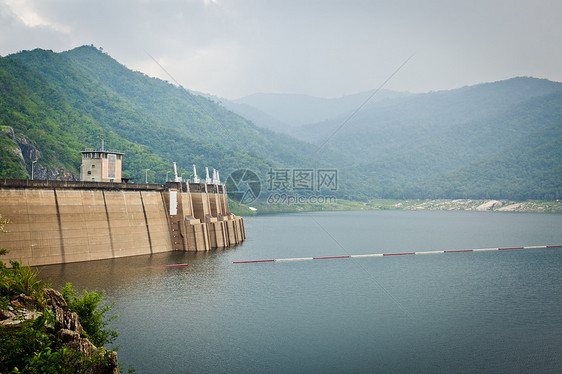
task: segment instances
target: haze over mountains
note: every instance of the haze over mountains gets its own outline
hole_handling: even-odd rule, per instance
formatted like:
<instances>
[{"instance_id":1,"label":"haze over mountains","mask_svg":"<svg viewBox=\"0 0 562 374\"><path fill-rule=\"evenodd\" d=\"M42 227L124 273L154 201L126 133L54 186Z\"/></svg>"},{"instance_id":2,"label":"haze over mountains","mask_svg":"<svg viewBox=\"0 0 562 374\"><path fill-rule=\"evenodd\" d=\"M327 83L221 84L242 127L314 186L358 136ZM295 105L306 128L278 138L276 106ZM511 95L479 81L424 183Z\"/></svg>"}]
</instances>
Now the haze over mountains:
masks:
<instances>
[{"instance_id":1,"label":"haze over mountains","mask_svg":"<svg viewBox=\"0 0 562 374\"><path fill-rule=\"evenodd\" d=\"M277 95L257 95L239 100L251 104L271 117L274 125L292 120L292 124L276 130L285 132L297 138L326 148L324 152L345 152L352 160L363 180L372 181L378 195L400 197L499 197L506 195L523 199L533 196L545 198L559 198L562 181L562 160L560 156L562 128L562 84L542 79L519 77L508 80L465 87L454 90L417 94L377 92L369 102L354 115L355 111L365 102L366 95L336 99L316 99L331 107L332 118L314 123L305 123L308 119L321 116L311 104L311 113L299 116L299 111L292 113L291 117L273 109L278 98L282 103L298 100L301 96Z\"/></svg>"},{"instance_id":2,"label":"haze over mountains","mask_svg":"<svg viewBox=\"0 0 562 374\"><path fill-rule=\"evenodd\" d=\"M265 187L270 168L337 168L340 181L336 196L349 199L396 198L450 198L557 199L562 191L562 84L534 78L521 78L425 94L414 94L380 91L350 119L351 114L372 95L372 91L340 98L326 99L299 95L257 94L231 102L198 96L165 82L128 69L94 47L80 47L62 54L37 49L0 58L0 177L25 177L30 174L30 161L38 159L37 167L50 177L78 174L81 149L98 145L97 135L104 135L107 148L118 148L125 152L124 169L129 176L144 180L144 169L151 169L150 180L163 182L173 160L188 174L191 164L218 168L223 178L231 171L241 168L256 170Z\"/></svg>"},{"instance_id":3,"label":"haze over mountains","mask_svg":"<svg viewBox=\"0 0 562 374\"><path fill-rule=\"evenodd\" d=\"M354 111L359 105L370 98L369 102L376 102L392 98L403 97L410 94L385 90L381 90L375 93L373 90L337 98L321 98L305 95L266 93L255 94L232 101L222 101L227 108L253 121L256 125L282 132L290 132L293 127L334 119L345 113Z\"/></svg>"}]
</instances>

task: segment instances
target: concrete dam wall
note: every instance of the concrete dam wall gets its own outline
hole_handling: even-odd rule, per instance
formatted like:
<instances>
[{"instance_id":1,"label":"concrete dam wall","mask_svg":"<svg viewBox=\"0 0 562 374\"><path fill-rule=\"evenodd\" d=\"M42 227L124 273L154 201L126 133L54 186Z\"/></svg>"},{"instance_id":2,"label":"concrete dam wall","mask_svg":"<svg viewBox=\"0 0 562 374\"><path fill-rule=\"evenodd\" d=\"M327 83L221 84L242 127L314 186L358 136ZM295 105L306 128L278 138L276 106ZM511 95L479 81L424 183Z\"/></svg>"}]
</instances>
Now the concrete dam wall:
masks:
<instances>
[{"instance_id":1,"label":"concrete dam wall","mask_svg":"<svg viewBox=\"0 0 562 374\"><path fill-rule=\"evenodd\" d=\"M14 260L31 266L114 258L172 251L205 251L239 244L246 238L243 219L230 213L225 186L175 182L164 185L131 184L119 183L41 181L21 180L0 180L0 215L11 222L4 228L9 232L0 234L0 248L9 249L8 255L0 257L3 261Z\"/></svg>"}]
</instances>

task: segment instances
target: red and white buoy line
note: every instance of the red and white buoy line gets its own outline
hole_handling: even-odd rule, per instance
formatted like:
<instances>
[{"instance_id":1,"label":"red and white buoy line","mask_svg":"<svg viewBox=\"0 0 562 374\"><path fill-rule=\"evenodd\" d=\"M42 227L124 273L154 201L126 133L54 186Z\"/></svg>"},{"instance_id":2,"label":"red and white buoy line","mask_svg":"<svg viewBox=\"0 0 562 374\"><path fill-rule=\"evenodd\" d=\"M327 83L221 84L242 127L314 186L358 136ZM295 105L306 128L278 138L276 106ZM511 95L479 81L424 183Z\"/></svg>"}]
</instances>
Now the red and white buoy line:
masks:
<instances>
[{"instance_id":1,"label":"red and white buoy line","mask_svg":"<svg viewBox=\"0 0 562 374\"><path fill-rule=\"evenodd\" d=\"M143 267L145 268L166 268L177 267L181 267L188 266L188 264L186 263L184 264L176 264L162 265L148 266Z\"/></svg>"},{"instance_id":2,"label":"red and white buoy line","mask_svg":"<svg viewBox=\"0 0 562 374\"><path fill-rule=\"evenodd\" d=\"M320 260L335 259L364 258L371 257L401 256L404 255L415 255L434 254L457 253L478 252L493 251L517 250L530 249L561 248L562 248L562 245L546 245L542 246L509 247L497 248L468 249L452 250L443 250L427 251L407 252L385 253L368 254L350 255L315 257L287 258L260 260L238 261L234 261L235 264L252 263L281 262L292 261Z\"/></svg>"}]
</instances>

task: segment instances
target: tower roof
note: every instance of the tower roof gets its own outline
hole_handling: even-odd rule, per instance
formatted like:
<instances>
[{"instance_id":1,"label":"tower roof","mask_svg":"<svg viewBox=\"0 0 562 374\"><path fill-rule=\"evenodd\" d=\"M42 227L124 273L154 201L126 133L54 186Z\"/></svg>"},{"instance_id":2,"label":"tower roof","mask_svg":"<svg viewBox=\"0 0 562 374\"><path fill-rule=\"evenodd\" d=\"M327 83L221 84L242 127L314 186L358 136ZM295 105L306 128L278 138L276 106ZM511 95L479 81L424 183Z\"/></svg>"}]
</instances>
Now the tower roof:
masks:
<instances>
[{"instance_id":1,"label":"tower roof","mask_svg":"<svg viewBox=\"0 0 562 374\"><path fill-rule=\"evenodd\" d=\"M97 152L98 153L104 153L108 154L109 153L114 154L118 154L123 155L124 153L117 150L103 149L105 150L91 148L87 148L83 151L81 151L82 154L87 153Z\"/></svg>"}]
</instances>

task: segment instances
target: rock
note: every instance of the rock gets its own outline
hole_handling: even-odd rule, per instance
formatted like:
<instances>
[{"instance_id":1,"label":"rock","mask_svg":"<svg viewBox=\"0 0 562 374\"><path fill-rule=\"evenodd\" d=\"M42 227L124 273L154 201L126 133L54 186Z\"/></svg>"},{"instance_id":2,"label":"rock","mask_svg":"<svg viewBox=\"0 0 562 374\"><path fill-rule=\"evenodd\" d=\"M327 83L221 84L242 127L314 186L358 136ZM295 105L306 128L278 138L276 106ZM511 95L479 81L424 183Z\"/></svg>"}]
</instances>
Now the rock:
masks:
<instances>
[{"instance_id":1,"label":"rock","mask_svg":"<svg viewBox=\"0 0 562 374\"><path fill-rule=\"evenodd\" d=\"M494 200L490 200L480 205L475 209L478 211L483 211L492 210L495 204L499 203L498 201Z\"/></svg>"},{"instance_id":2,"label":"rock","mask_svg":"<svg viewBox=\"0 0 562 374\"><path fill-rule=\"evenodd\" d=\"M102 374L119 374L120 372L118 366L117 353L114 351L107 351L106 358L108 366L106 367L101 367L99 371L98 372Z\"/></svg>"},{"instance_id":3,"label":"rock","mask_svg":"<svg viewBox=\"0 0 562 374\"><path fill-rule=\"evenodd\" d=\"M56 334L56 335L63 343L67 343L80 339L80 335L78 332L66 329L60 329Z\"/></svg>"},{"instance_id":4,"label":"rock","mask_svg":"<svg viewBox=\"0 0 562 374\"><path fill-rule=\"evenodd\" d=\"M0 309L0 320L3 320L15 317L15 314L8 310Z\"/></svg>"},{"instance_id":5,"label":"rock","mask_svg":"<svg viewBox=\"0 0 562 374\"><path fill-rule=\"evenodd\" d=\"M24 321L20 319L15 317L13 318L11 318L0 321L0 325L3 326L16 326L22 323Z\"/></svg>"},{"instance_id":6,"label":"rock","mask_svg":"<svg viewBox=\"0 0 562 374\"><path fill-rule=\"evenodd\" d=\"M72 330L63 328L56 332L56 336L66 345L71 349L79 351L85 355L86 357L91 358L92 354L98 349L86 338L81 337L80 333Z\"/></svg>"},{"instance_id":7,"label":"rock","mask_svg":"<svg viewBox=\"0 0 562 374\"><path fill-rule=\"evenodd\" d=\"M68 309L68 305L61 293L51 288L46 288L43 293L44 296L46 301L46 304L51 306L53 307L60 308L65 310Z\"/></svg>"},{"instance_id":8,"label":"rock","mask_svg":"<svg viewBox=\"0 0 562 374\"><path fill-rule=\"evenodd\" d=\"M119 374L120 372L118 366L117 353L113 351L108 351L102 348L99 353L104 357L105 362L95 365L89 372L92 374Z\"/></svg>"},{"instance_id":9,"label":"rock","mask_svg":"<svg viewBox=\"0 0 562 374\"><path fill-rule=\"evenodd\" d=\"M501 207L503 208L497 209L500 211L507 211L511 212L518 211L521 209L522 205L518 203L514 203Z\"/></svg>"},{"instance_id":10,"label":"rock","mask_svg":"<svg viewBox=\"0 0 562 374\"><path fill-rule=\"evenodd\" d=\"M55 326L47 326L54 329L53 333L60 341L70 349L81 352L87 359L96 358L97 364L86 370L90 374L118 374L119 372L116 352L110 351L102 347L98 348L93 345L88 339L82 336L84 330L76 313L70 311L68 304L63 298L61 293L51 288L47 288L42 292L45 300L45 309L51 310L56 319ZM39 307L32 298L24 294L20 294L10 302L7 310L0 309L0 325L16 327L23 322L29 320L34 320L43 314L35 308ZM83 362L77 362L72 364L74 369L78 372L83 372Z\"/></svg>"},{"instance_id":11,"label":"rock","mask_svg":"<svg viewBox=\"0 0 562 374\"><path fill-rule=\"evenodd\" d=\"M21 166L21 169L31 178L31 173L32 161L40 161L43 155L32 143L27 137L15 133L12 127L5 127L4 129L0 129L0 139L7 139L11 141L12 145L6 145L5 148L16 156ZM33 167L34 180L79 180L79 176L68 170L62 165L58 165L48 168L39 162L37 162Z\"/></svg>"},{"instance_id":12,"label":"rock","mask_svg":"<svg viewBox=\"0 0 562 374\"><path fill-rule=\"evenodd\" d=\"M70 349L81 352L86 358L99 357L103 357L103 361L89 370L90 374L118 374L119 372L116 352L110 351L104 348L97 348L86 338L81 335L84 331L77 314L70 311L68 305L62 296L61 293L53 289L48 288L44 290L44 296L46 300L46 308L52 310L56 317L55 332L56 336Z\"/></svg>"},{"instance_id":13,"label":"rock","mask_svg":"<svg viewBox=\"0 0 562 374\"><path fill-rule=\"evenodd\" d=\"M19 309L20 308L32 309L35 308L36 304L35 300L33 298L22 293L22 294L18 295L15 299L10 302L14 306L18 305Z\"/></svg>"},{"instance_id":14,"label":"rock","mask_svg":"<svg viewBox=\"0 0 562 374\"><path fill-rule=\"evenodd\" d=\"M56 323L55 328L56 330L65 329L78 332L80 335L84 331L79 321L78 315L75 313L70 311L68 306L61 293L51 288L46 288L43 293L46 301L46 308L52 311L55 316Z\"/></svg>"},{"instance_id":15,"label":"rock","mask_svg":"<svg viewBox=\"0 0 562 374\"><path fill-rule=\"evenodd\" d=\"M36 303L34 299L24 294L20 294L10 302L6 310L0 309L0 325L7 326L16 326L28 320L33 320L43 314L36 310Z\"/></svg>"},{"instance_id":16,"label":"rock","mask_svg":"<svg viewBox=\"0 0 562 374\"><path fill-rule=\"evenodd\" d=\"M0 325L5 326L16 326L26 321L35 319L42 315L42 313L36 310L28 310L24 308L19 309L14 309L14 312L6 311L5 315L8 315L9 317L0 321Z\"/></svg>"},{"instance_id":17,"label":"rock","mask_svg":"<svg viewBox=\"0 0 562 374\"><path fill-rule=\"evenodd\" d=\"M86 358L103 357L103 361L91 368L88 372L92 374L118 374L119 372L116 352L106 350L105 348L97 348L86 338L81 337L78 332L67 329L62 329L57 331L56 336L70 349L81 352Z\"/></svg>"}]
</instances>

